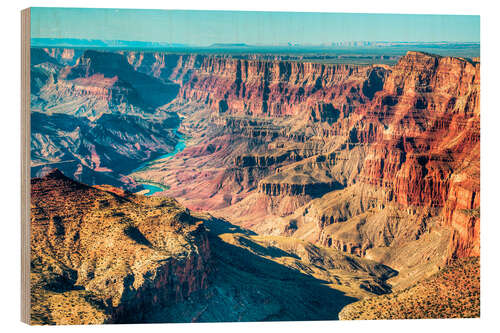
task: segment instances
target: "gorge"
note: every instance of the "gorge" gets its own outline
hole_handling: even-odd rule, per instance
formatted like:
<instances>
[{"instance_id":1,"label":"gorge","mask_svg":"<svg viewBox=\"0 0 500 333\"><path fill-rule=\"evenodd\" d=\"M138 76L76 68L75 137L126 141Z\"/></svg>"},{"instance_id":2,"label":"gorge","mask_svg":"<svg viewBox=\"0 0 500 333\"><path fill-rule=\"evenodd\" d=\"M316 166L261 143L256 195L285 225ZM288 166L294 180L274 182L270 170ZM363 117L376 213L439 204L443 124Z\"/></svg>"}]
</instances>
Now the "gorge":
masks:
<instances>
[{"instance_id":1,"label":"gorge","mask_svg":"<svg viewBox=\"0 0 500 333\"><path fill-rule=\"evenodd\" d=\"M376 294L402 295L403 291L442 277L444 267L453 267L451 274L478 274L479 257L480 195L480 58L469 59L409 51L392 66L384 64L361 65L320 63L207 54L175 54L163 52L53 49L31 48L32 167L32 227L35 231L32 250L37 271L36 317L39 322L65 320L54 304L56 299L77 300L90 323L136 321L219 321L337 319L342 309L343 319L357 319ZM50 196L73 198L70 214L50 204ZM106 236L119 248L130 248L135 255L127 259L107 246ZM94 230L96 220L105 221L110 229ZM256 286L255 290L236 284L239 279ZM70 249L79 248L80 257L68 257ZM468 263L467 269L456 268L461 261ZM149 309L131 317L140 306ZM264 281L269 280L277 286L275 291ZM391 313L392 318L405 317L402 313ZM343 307L361 299L347 310ZM98 237L84 237L93 232Z\"/></svg>"}]
</instances>

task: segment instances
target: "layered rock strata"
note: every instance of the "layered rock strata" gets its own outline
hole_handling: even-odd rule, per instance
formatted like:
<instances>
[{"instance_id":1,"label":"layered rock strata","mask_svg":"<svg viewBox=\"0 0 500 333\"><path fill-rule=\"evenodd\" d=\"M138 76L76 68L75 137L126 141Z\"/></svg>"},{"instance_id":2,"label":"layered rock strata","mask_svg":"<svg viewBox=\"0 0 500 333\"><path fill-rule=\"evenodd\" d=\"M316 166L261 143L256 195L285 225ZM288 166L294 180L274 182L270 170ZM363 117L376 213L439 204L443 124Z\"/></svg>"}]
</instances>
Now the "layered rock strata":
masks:
<instances>
[{"instance_id":1,"label":"layered rock strata","mask_svg":"<svg viewBox=\"0 0 500 333\"><path fill-rule=\"evenodd\" d=\"M188 206L204 209L224 208L224 215L244 222L242 215L252 214L251 205L255 207L253 215L262 218L260 224L276 230L277 217L289 215L312 199L362 183L380 189L384 193L375 199L375 210L390 205L403 212L412 211L439 216L442 224L453 228L454 237L447 256L451 258L477 253L479 217L479 63L475 60L440 56L409 51L395 66L377 66L327 65L293 62L252 60L199 55L183 56L128 53L128 61L139 71L178 82L181 86L179 96L171 107L182 112L183 105L209 108L202 117L212 123L205 129L204 142L186 126L185 131L194 137L192 148L179 155L191 158L190 165L206 165L194 151L198 145L218 147L214 152L205 151L203 160L218 156L216 160L210 162L212 174L182 178L182 182L171 181L176 171L160 174L153 170L146 176L172 186L172 193L183 199ZM325 217L319 213L318 227L311 238L340 249L364 248L361 244L347 244L340 231L336 237L327 235L325 227L356 216ZM400 242L419 238L420 226L426 224L424 217L416 219L415 231L402 237ZM159 170L174 170L183 164L179 161L166 162ZM202 196L190 191L191 182L194 190L199 183L208 184ZM236 143L243 139L247 140L244 148ZM373 244L354 253L363 254ZM262 214L255 211L263 208L269 213ZM184 189L175 190L181 183Z\"/></svg>"},{"instance_id":2,"label":"layered rock strata","mask_svg":"<svg viewBox=\"0 0 500 333\"><path fill-rule=\"evenodd\" d=\"M63 70L62 78L91 81L102 71L105 77L117 74L118 79L136 81L135 89L140 97L141 74L168 85L173 81L180 86L177 95L163 110L179 113L183 119L180 130L191 138L187 148L173 159L162 161L131 177L150 180L170 187L162 194L176 196L192 209L223 209L224 216L236 219L245 225L244 215L262 230L277 232L294 231L292 214L302 207L306 218L309 213L304 207L312 200L318 200L337 191L354 192L349 188L357 184L367 184L383 191L372 208L385 216L389 206L413 216L430 214L440 220L439 224L454 231L446 257L452 258L477 254L479 247L479 101L480 67L478 60L439 56L418 52L409 52L393 66L381 65L368 66L323 64L293 61L249 59L212 55L183 55L163 53L126 51L120 54L86 53L72 68ZM297 234L308 234L307 238L340 249L360 248L355 253L363 254L375 244L392 243L380 240L365 245L354 243L343 236L350 233L338 232L330 235L327 227L369 213L364 209L353 216L330 217L326 214L316 214L316 226L307 232L296 229ZM405 234L398 242L415 240L427 223L419 217L413 232ZM115 59L121 69L111 73L106 59ZM390 222L380 220L380 228L387 228Z\"/></svg>"}]
</instances>

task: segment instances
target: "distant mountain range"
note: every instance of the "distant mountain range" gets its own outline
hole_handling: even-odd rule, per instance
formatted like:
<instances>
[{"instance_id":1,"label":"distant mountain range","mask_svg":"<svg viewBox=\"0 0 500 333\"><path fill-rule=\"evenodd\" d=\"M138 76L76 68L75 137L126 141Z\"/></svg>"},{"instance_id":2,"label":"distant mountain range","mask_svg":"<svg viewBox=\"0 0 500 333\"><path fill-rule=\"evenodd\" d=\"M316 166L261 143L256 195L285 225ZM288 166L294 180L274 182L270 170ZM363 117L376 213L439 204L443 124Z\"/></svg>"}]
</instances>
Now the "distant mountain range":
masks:
<instances>
[{"instance_id":1,"label":"distant mountain range","mask_svg":"<svg viewBox=\"0 0 500 333\"><path fill-rule=\"evenodd\" d=\"M286 43L286 45L252 45L244 43L215 43L208 46L191 45L179 43L159 42L137 41L113 40L79 39L73 38L31 38L31 47L71 47L94 48L151 48L155 49L174 48L205 49L278 49L289 48L300 49L304 48L311 49L366 48L389 47L411 47L424 48L428 47L469 48L479 48L480 43L474 42L400 42L378 41L344 41L334 42L330 44L315 45Z\"/></svg>"},{"instance_id":2,"label":"distant mountain range","mask_svg":"<svg viewBox=\"0 0 500 333\"><path fill-rule=\"evenodd\" d=\"M184 44L161 42L131 41L119 40L105 40L87 39L65 38L31 38L31 46L36 47L70 47L113 48L113 47L120 48L154 48L177 47L184 47L188 46Z\"/></svg>"},{"instance_id":3,"label":"distant mountain range","mask_svg":"<svg viewBox=\"0 0 500 333\"><path fill-rule=\"evenodd\" d=\"M475 47L479 47L480 43L478 42L450 42L446 41L432 42L425 42L391 41L342 41L331 43L331 46L338 47L395 47L402 46L400 47L414 46L427 47L431 46L435 47L444 46Z\"/></svg>"}]
</instances>

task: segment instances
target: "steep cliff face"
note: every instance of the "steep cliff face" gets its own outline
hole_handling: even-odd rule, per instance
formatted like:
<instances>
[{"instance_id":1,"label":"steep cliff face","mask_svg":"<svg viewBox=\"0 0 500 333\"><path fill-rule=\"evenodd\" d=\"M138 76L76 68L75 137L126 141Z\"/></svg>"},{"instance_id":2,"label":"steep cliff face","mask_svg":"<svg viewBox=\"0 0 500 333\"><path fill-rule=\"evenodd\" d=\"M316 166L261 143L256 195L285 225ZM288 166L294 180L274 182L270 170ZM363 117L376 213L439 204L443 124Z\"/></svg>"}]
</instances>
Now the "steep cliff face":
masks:
<instances>
[{"instance_id":1,"label":"steep cliff face","mask_svg":"<svg viewBox=\"0 0 500 333\"><path fill-rule=\"evenodd\" d=\"M136 70L161 78L172 80L182 85L178 98L191 102L196 101L209 105L212 109L223 113L274 117L304 115L314 120L327 121L334 121L342 114L348 112L353 102L363 103L371 98L375 92L382 88L381 83L386 71L385 66L367 66L335 65L280 61L237 59L229 57L193 55L177 55L153 53L138 53L128 52L127 59Z\"/></svg>"},{"instance_id":2,"label":"steep cliff face","mask_svg":"<svg viewBox=\"0 0 500 333\"><path fill-rule=\"evenodd\" d=\"M480 137L479 98L480 71L479 63L461 59L410 52L398 62L385 82L383 90L375 97L375 103L380 103L387 114L393 113L392 120L388 122L385 139L382 143L392 156L374 153L365 165L365 179L372 183L379 181L383 184L389 184L394 194L394 200L405 206L422 206L445 207L442 214L444 224L452 226L455 231L451 247L452 257L460 257L479 254L479 141ZM384 106L384 100L390 101L390 105Z\"/></svg>"},{"instance_id":3,"label":"steep cliff face","mask_svg":"<svg viewBox=\"0 0 500 333\"><path fill-rule=\"evenodd\" d=\"M56 323L60 324L116 322L141 322L150 310L183 300L193 293L207 287L207 277L211 272L209 243L205 228L174 200L146 198L126 193L122 196L78 183L67 178L56 169L44 177L32 179L31 263L32 269L32 281L33 321L40 323ZM62 307L58 302L61 298L79 309L86 317L83 323L76 309Z\"/></svg>"},{"instance_id":4,"label":"steep cliff face","mask_svg":"<svg viewBox=\"0 0 500 333\"><path fill-rule=\"evenodd\" d=\"M374 236L371 241L363 240L359 242L342 238L348 233L327 226L336 221L346 221L370 213L365 206L353 216L316 214L317 226L308 232L297 230L296 235L302 234L323 244L361 254L371 247L394 244L417 239L426 227L426 214L441 217L443 225L453 227L455 235L448 256L463 256L476 251L478 244L478 214L464 214L479 208L478 169L464 168L463 160L472 154L479 165L479 63L468 59L445 57L416 52L409 52L393 66L327 65L295 62L252 60L212 56L180 56L152 54L128 54L128 60L137 70L178 82L181 86L175 107L182 111L182 105L201 105L211 110L203 119L211 124L203 132L204 142L225 136L222 148L202 158L219 156L211 164L221 171L215 176L203 175L203 184L209 184L206 200L196 199L184 181L182 191L173 191L177 185L153 171L143 175L172 186L170 193L182 197L188 206L204 209L222 208L227 218L236 218L245 226L244 215L259 216L261 229L288 232L295 230L276 222L276 216L287 216L312 199L362 183L383 190L383 194L374 199L374 209L384 211L375 218L378 228L388 228L389 222L383 222L383 216L390 214L384 207L388 205L407 214L407 208L416 212L411 214L415 227L405 224L399 236ZM163 169L177 170L179 161L163 163ZM456 177L472 180L475 185L457 185ZM474 198L473 203L457 203L463 195ZM201 139L192 142L202 142L201 135L192 133L188 124L184 131ZM244 147L234 144L243 138L252 142ZM191 165L198 165L196 155L183 154L192 158ZM200 182L194 178L188 181L195 189ZM241 182L243 169L246 173L246 182ZM264 216L256 210L267 211Z\"/></svg>"},{"instance_id":5,"label":"steep cliff face","mask_svg":"<svg viewBox=\"0 0 500 333\"><path fill-rule=\"evenodd\" d=\"M464 157L460 170L456 172L451 176L450 183L450 187L443 212L445 223L453 228L454 232L451 246L449 250L451 258L474 256L480 256L480 184L479 145L477 145L474 150L470 152L468 156Z\"/></svg>"},{"instance_id":6,"label":"steep cliff face","mask_svg":"<svg viewBox=\"0 0 500 333\"><path fill-rule=\"evenodd\" d=\"M381 178L383 183L392 182L396 201L406 205L422 205L443 206L448 192L449 178L466 154L476 148L479 142L479 65L462 59L446 58L411 52L397 63L385 82L383 91L376 96L375 105L380 107L386 118L384 136L381 142L393 156L388 157L389 166L385 165L385 156L376 153L369 161L367 179L370 180L369 174L373 172L375 181ZM378 173L381 165L384 171Z\"/></svg>"},{"instance_id":7,"label":"steep cliff face","mask_svg":"<svg viewBox=\"0 0 500 333\"><path fill-rule=\"evenodd\" d=\"M206 58L194 76L184 85L180 93L181 97L188 100L208 101L211 106L222 113L274 116L296 115L302 112L309 112L314 117L335 119L335 112L330 103L328 107L322 107L325 99L329 100L344 93L337 88L344 86L348 93L352 93L351 99L360 99L364 97L359 90L359 84L367 75L367 69L352 66L338 65L326 65L306 63L278 62L271 62L255 60L245 60Z\"/></svg>"}]
</instances>

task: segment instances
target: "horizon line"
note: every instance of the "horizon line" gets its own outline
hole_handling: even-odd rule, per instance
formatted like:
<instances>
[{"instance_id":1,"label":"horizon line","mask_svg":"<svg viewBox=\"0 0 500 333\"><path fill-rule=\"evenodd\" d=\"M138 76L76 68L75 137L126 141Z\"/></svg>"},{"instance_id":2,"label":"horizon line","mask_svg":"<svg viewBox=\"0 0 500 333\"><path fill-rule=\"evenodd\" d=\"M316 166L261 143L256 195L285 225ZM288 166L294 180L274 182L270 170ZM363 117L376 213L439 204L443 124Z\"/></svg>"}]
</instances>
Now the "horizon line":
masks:
<instances>
[{"instance_id":1,"label":"horizon line","mask_svg":"<svg viewBox=\"0 0 500 333\"><path fill-rule=\"evenodd\" d=\"M385 43L390 44L471 44L480 44L480 41L461 41L447 40L435 41L397 40L393 41L387 40L343 40L320 43L300 43L291 41L271 44L259 43L231 42L216 42L209 44L197 44L154 40L156 41L117 39L106 39L86 38L64 37L30 37L31 41L50 40L58 41L71 40L94 42L114 42L137 43L164 44L200 47L209 47L215 45L242 46L255 46L259 47L264 46L319 46L323 47L328 46L340 46L333 44L356 43L367 43L367 45L352 45L358 47L369 46L369 44Z\"/></svg>"}]
</instances>

